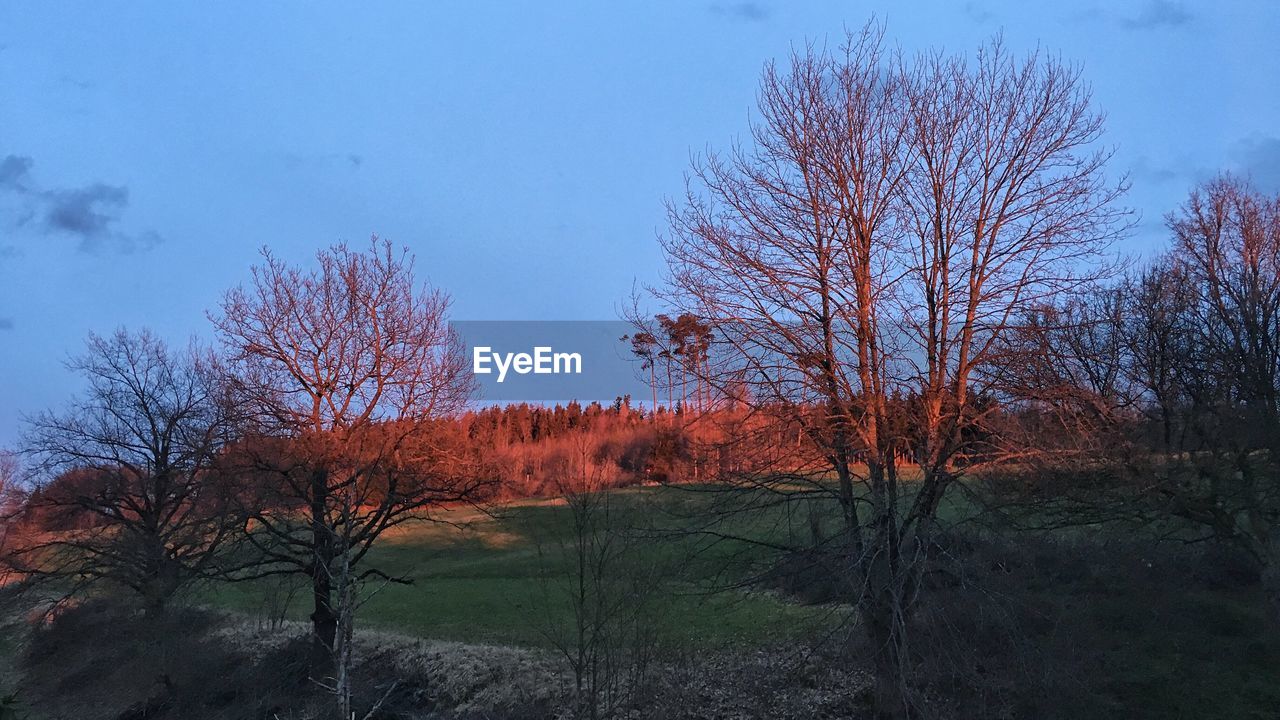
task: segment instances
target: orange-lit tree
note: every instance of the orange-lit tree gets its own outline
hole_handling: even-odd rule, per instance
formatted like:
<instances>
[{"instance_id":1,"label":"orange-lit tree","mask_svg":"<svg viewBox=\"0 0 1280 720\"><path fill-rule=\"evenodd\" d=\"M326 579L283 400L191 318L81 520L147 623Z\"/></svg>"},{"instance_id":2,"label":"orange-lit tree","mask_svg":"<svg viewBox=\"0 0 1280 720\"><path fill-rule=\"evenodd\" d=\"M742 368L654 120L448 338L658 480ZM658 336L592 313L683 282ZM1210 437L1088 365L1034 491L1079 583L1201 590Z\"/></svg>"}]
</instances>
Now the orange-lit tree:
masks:
<instances>
[{"instance_id":1,"label":"orange-lit tree","mask_svg":"<svg viewBox=\"0 0 1280 720\"><path fill-rule=\"evenodd\" d=\"M888 718L914 715L909 630L943 495L962 473L989 404L982 400L980 369L1000 360L1001 340L1037 302L1074 292L1095 273L1102 250L1126 225L1124 211L1114 205L1124 186L1107 183L1104 168L1108 153L1097 147L1103 125L1077 70L1046 57L1015 58L994 41L972 60L935 53L904 59L884 51L881 30L873 25L851 37L838 53L810 47L794 54L788 67L768 66L763 74L751 143L696 161L687 195L670 209L672 231L663 241L671 276L663 301L714 326L717 345L704 382L723 393L745 384L751 410L798 426L820 452L814 457L782 457L731 478L751 492L746 508L827 497L840 506L844 527L825 543L839 551L875 661L877 712ZM920 467L922 479L907 486L899 481L895 463L904 453Z\"/></svg>"},{"instance_id":2,"label":"orange-lit tree","mask_svg":"<svg viewBox=\"0 0 1280 720\"><path fill-rule=\"evenodd\" d=\"M213 320L229 358L235 392L254 421L254 434L236 449L242 463L260 477L267 497L251 511L253 526L249 535L264 561L256 574L303 574L311 580L315 647L311 673L350 701L347 677L355 587L365 578L386 577L364 559L383 532L434 507L475 497L480 484L456 465L432 430L432 419L448 416L463 408L473 389L457 338L447 323L448 295L416 283L412 255L376 238L365 251L342 244L318 252L312 268L290 266L264 250L264 263L253 269L251 283L227 292Z\"/></svg>"}]
</instances>

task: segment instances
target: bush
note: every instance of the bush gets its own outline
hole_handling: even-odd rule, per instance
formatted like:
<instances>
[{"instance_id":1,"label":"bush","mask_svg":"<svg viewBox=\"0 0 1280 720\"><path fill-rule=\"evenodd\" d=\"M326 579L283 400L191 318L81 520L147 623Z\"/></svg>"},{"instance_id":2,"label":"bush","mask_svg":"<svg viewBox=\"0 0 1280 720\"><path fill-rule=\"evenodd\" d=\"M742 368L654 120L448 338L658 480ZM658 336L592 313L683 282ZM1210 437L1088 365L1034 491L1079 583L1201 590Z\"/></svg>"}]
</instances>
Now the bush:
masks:
<instances>
[{"instance_id":1,"label":"bush","mask_svg":"<svg viewBox=\"0 0 1280 720\"><path fill-rule=\"evenodd\" d=\"M24 674L34 699L47 717L107 718L268 717L268 711L285 707L302 674L287 679L288 662L275 661L259 663L227 646L214 631L222 620L212 612L180 607L162 616L147 615L131 607L97 599L61 613L33 633L23 659Z\"/></svg>"},{"instance_id":2,"label":"bush","mask_svg":"<svg viewBox=\"0 0 1280 720\"><path fill-rule=\"evenodd\" d=\"M1271 670L1280 662L1280 634L1268 618L1267 594L1249 558L1227 545L1191 545L1091 527L1089 531L1018 532L955 531L935 536L911 629L913 682L927 718L996 718L1040 720L1117 717L1156 718L1176 716L1214 718L1269 717L1268 709L1280 705L1280 684ZM786 554L762 582L805 602L856 602L856 580L842 575L835 549L823 547ZM844 662L855 663L871 652L855 629Z\"/></svg>"}]
</instances>

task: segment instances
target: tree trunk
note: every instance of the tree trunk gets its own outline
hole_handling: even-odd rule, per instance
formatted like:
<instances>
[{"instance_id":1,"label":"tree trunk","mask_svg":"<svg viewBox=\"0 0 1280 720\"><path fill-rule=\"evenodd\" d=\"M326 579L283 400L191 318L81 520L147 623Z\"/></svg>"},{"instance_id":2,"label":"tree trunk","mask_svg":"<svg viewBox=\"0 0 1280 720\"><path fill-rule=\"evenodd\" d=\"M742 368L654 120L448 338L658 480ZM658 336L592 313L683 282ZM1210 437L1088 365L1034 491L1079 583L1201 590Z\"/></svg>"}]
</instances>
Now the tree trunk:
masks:
<instances>
[{"instance_id":1,"label":"tree trunk","mask_svg":"<svg viewBox=\"0 0 1280 720\"><path fill-rule=\"evenodd\" d=\"M903 567L901 556L901 538L892 506L885 505L878 509L873 524L872 545L864 559L865 577L864 594L860 609L871 646L875 676L874 709L877 718L884 720L904 720L913 717L907 678L907 619L906 592L908 568ZM883 472L883 468L875 468L873 475Z\"/></svg>"},{"instance_id":2,"label":"tree trunk","mask_svg":"<svg viewBox=\"0 0 1280 720\"><path fill-rule=\"evenodd\" d=\"M354 716L352 709L352 689L353 643L356 602L355 588L350 569L350 554L344 542L337 555L338 559L337 591L338 597L338 631L334 640L334 691L337 702L337 720L353 720Z\"/></svg>"},{"instance_id":3,"label":"tree trunk","mask_svg":"<svg viewBox=\"0 0 1280 720\"><path fill-rule=\"evenodd\" d=\"M312 474L310 507L312 539L315 552L312 575L313 611L310 617L313 624L313 648L308 670L311 678L319 680L332 676L333 667L333 651L338 622L338 618L333 605L332 577L334 553L332 534L325 519L325 510L328 493L328 473L323 470L316 470Z\"/></svg>"},{"instance_id":4,"label":"tree trunk","mask_svg":"<svg viewBox=\"0 0 1280 720\"><path fill-rule=\"evenodd\" d=\"M322 679L330 676L333 664L332 651L336 635L338 619L333 607L331 582L324 571L320 570L313 578L313 611L310 617L313 624L313 644L311 660L309 664L309 675L315 679Z\"/></svg>"},{"instance_id":5,"label":"tree trunk","mask_svg":"<svg viewBox=\"0 0 1280 720\"><path fill-rule=\"evenodd\" d=\"M912 706L909 700L904 659L905 651L903 635L893 615L892 607L887 605L877 610L876 614L887 613L887 617L878 618L868 624L874 646L874 661L875 681L873 698L875 717L881 720L907 720L913 717Z\"/></svg>"}]
</instances>

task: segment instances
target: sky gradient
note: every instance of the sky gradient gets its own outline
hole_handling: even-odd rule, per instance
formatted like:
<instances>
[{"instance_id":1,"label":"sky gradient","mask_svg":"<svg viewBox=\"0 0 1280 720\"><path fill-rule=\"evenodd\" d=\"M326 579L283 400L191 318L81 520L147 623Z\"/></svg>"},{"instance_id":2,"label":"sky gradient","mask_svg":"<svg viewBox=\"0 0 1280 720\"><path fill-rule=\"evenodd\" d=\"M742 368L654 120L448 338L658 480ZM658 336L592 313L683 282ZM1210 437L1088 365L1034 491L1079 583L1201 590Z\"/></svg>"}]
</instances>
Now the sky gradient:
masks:
<instances>
[{"instance_id":1,"label":"sky gradient","mask_svg":"<svg viewBox=\"0 0 1280 720\"><path fill-rule=\"evenodd\" d=\"M1143 217L1124 251L1151 254L1163 244L1162 220L1194 183L1224 168L1250 174L1259 187L1280 192L1280 3L1143 1L1104 3L951 2L389 3L350 4L278 3L49 3L7 1L0 5L0 448L18 444L21 414L59 406L79 385L61 363L81 348L86 333L149 326L174 343L211 336L205 315L228 287L245 281L262 245L295 262L340 239L363 243L373 232L416 251L420 275L453 294L456 319L612 319L633 287L658 280L663 262L654 237L664 229L663 198L680 193L691 154L745 135L762 64L807 40L837 45L843 32L875 16L886 22L888 40L909 52L935 47L967 52L999 30L1013 49L1044 48L1083 65L1117 152L1111 170L1132 177L1129 202Z\"/></svg>"}]
</instances>

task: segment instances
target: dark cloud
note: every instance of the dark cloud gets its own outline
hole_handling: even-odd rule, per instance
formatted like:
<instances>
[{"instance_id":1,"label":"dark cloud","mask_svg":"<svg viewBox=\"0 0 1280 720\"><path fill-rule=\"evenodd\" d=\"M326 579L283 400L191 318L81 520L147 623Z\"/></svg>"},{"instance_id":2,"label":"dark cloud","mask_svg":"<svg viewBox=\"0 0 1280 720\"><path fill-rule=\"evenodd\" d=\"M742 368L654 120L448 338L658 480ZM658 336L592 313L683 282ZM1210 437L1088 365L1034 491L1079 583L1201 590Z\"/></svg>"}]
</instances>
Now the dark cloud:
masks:
<instances>
[{"instance_id":1,"label":"dark cloud","mask_svg":"<svg viewBox=\"0 0 1280 720\"><path fill-rule=\"evenodd\" d=\"M1259 189L1271 193L1280 192L1280 138L1269 136L1253 136L1237 142L1231 153L1239 171L1248 176Z\"/></svg>"},{"instance_id":2,"label":"dark cloud","mask_svg":"<svg viewBox=\"0 0 1280 720\"><path fill-rule=\"evenodd\" d=\"M1121 26L1131 30L1145 30L1166 27L1175 27L1188 24L1194 18L1185 8L1182 3L1171 0L1150 0L1137 16L1121 19Z\"/></svg>"},{"instance_id":3,"label":"dark cloud","mask_svg":"<svg viewBox=\"0 0 1280 720\"><path fill-rule=\"evenodd\" d=\"M119 213L128 207L128 188L97 183L83 188L45 193L49 201L44 214L44 224L49 230L60 231L89 238L99 238L111 232L111 225L119 219Z\"/></svg>"},{"instance_id":4,"label":"dark cloud","mask_svg":"<svg viewBox=\"0 0 1280 720\"><path fill-rule=\"evenodd\" d=\"M986 7L976 2L968 2L964 5L963 12L973 22L981 24L986 22L993 17L993 13Z\"/></svg>"},{"instance_id":5,"label":"dark cloud","mask_svg":"<svg viewBox=\"0 0 1280 720\"><path fill-rule=\"evenodd\" d=\"M30 157L13 155L7 155L0 162L0 189L4 189L22 191L26 191L26 185L33 162Z\"/></svg>"},{"instance_id":6,"label":"dark cloud","mask_svg":"<svg viewBox=\"0 0 1280 720\"><path fill-rule=\"evenodd\" d=\"M758 22L766 20L770 14L769 8L759 3L747 1L727 4L717 3L711 5L710 10L715 14L740 20Z\"/></svg>"},{"instance_id":7,"label":"dark cloud","mask_svg":"<svg viewBox=\"0 0 1280 720\"><path fill-rule=\"evenodd\" d=\"M159 235L153 231L136 234L125 233L116 228L121 215L129 205L128 187L97 183L81 187L41 189L32 181L31 172L34 162L29 156L7 155L0 162L0 191L17 199L9 209L10 222L17 227L34 227L46 234L70 236L79 239L79 249L91 252L107 244L125 252L151 247L160 241Z\"/></svg>"}]
</instances>

